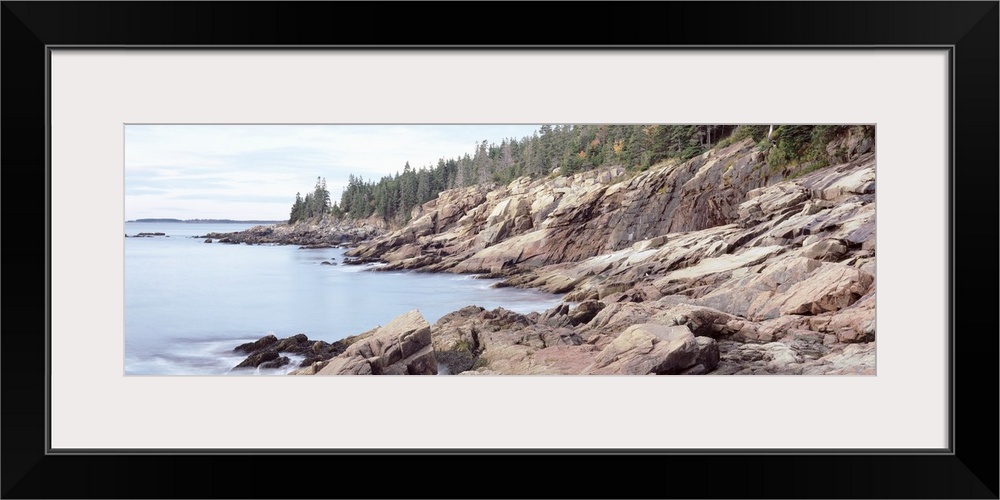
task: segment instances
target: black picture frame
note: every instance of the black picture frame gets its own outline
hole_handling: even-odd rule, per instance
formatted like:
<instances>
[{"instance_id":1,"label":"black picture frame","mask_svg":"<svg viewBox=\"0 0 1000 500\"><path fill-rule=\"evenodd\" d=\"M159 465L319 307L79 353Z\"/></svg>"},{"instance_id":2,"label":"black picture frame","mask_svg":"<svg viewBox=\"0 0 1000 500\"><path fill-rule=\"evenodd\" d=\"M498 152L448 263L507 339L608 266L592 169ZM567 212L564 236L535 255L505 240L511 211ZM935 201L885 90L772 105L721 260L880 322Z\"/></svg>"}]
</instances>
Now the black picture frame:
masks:
<instances>
[{"instance_id":1,"label":"black picture frame","mask_svg":"<svg viewBox=\"0 0 1000 500\"><path fill-rule=\"evenodd\" d=\"M998 498L997 328L995 315L972 304L997 304L996 271L998 159L998 61L999 2L704 2L556 4L544 11L535 4L478 4L266 2L3 2L2 7L2 164L6 176L4 260L30 275L9 273L2 341L2 494L4 498L225 497L260 498L344 496L532 497L879 498ZM862 47L866 48L949 47L952 73L951 276L952 341L951 446L945 453L772 453L615 454L500 452L363 453L341 457L287 453L166 453L50 454L47 439L48 230L47 171L47 47L153 47L452 46L457 39L463 47L505 46L530 47L566 46L610 49L617 47ZM416 461L441 471L439 478L428 478ZM543 490L525 487L525 475L541 483ZM479 490L467 490L465 481L482 484ZM509 24L516 20L519 36L512 36Z\"/></svg>"}]
</instances>

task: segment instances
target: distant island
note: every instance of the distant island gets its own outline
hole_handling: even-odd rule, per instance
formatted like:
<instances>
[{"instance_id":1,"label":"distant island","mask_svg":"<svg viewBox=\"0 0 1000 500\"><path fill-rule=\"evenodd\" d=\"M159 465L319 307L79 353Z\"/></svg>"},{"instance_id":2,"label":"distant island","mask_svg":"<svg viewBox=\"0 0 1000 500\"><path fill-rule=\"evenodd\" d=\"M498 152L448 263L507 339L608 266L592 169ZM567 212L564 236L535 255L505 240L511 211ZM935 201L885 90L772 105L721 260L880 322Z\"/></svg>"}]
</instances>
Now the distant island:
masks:
<instances>
[{"instance_id":1,"label":"distant island","mask_svg":"<svg viewBox=\"0 0 1000 500\"><path fill-rule=\"evenodd\" d=\"M127 220L126 223L243 223L266 224L284 223L284 220L242 220L220 219L189 219L185 220L172 218L141 218L143 219Z\"/></svg>"}]
</instances>

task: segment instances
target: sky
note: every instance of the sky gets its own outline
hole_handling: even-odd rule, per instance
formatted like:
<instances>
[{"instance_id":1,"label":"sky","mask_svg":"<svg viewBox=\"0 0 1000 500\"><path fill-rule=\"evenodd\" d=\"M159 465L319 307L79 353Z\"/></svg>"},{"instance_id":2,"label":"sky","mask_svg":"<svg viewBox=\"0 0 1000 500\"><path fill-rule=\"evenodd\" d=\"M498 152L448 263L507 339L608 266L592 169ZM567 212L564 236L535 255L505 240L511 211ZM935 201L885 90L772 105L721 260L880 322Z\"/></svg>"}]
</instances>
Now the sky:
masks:
<instances>
[{"instance_id":1,"label":"sky","mask_svg":"<svg viewBox=\"0 0 1000 500\"><path fill-rule=\"evenodd\" d=\"M440 158L452 158L474 153L476 144L484 140L498 144L505 138L521 139L538 131L538 125L130 125L125 125L125 215L127 220L149 218L263 220L286 220L297 192L305 194L314 188L317 177L325 177L332 199L338 201L350 173L370 181L401 172L408 161L412 168L433 167Z\"/></svg>"}]
</instances>

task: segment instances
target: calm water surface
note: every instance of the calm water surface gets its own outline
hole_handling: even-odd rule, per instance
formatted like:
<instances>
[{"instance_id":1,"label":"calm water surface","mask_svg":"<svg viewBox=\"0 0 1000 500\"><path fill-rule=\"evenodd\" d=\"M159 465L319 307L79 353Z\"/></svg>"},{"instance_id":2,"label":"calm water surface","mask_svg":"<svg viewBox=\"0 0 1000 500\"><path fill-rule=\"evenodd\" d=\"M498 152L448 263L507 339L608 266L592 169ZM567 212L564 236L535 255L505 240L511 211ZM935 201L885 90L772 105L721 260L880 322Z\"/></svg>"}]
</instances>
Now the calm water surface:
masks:
<instances>
[{"instance_id":1,"label":"calm water surface","mask_svg":"<svg viewBox=\"0 0 1000 500\"><path fill-rule=\"evenodd\" d=\"M491 288L497 280L482 280L463 275L392 272L372 272L372 266L342 266L344 249L300 249L296 246L258 246L211 243L191 236L246 229L253 224L125 223L125 233L131 236L141 232L162 232L169 236L125 239L125 374L188 375L225 374L244 358L231 352L235 346L272 333L280 338L304 332L311 340L333 341L368 330L410 310L418 309L431 324L447 313L471 304L491 309L500 306L522 313L545 310L559 303L562 296L510 288ZM293 362L284 369L263 371L278 374L297 368L299 359L290 356ZM339 265L320 265L327 260Z\"/></svg>"}]
</instances>

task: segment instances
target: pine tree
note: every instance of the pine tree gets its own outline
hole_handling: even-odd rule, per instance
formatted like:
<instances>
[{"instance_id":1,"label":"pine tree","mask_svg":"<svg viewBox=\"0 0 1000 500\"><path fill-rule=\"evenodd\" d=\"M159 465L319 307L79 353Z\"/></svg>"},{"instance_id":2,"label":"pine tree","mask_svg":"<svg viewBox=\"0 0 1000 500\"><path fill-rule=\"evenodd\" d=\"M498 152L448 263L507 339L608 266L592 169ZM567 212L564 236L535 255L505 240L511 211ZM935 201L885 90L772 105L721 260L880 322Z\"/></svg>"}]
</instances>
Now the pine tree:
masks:
<instances>
[{"instance_id":1,"label":"pine tree","mask_svg":"<svg viewBox=\"0 0 1000 500\"><path fill-rule=\"evenodd\" d=\"M417 176L417 185L416 194L417 204L422 204L433 198L431 191L432 189L431 183L432 184L431 174L425 169L421 168Z\"/></svg>"},{"instance_id":2,"label":"pine tree","mask_svg":"<svg viewBox=\"0 0 1000 500\"><path fill-rule=\"evenodd\" d=\"M298 221L302 220L303 216L304 206L304 202L302 198L300 193L296 193L295 201L291 209L289 220L289 224L292 224Z\"/></svg>"}]
</instances>

